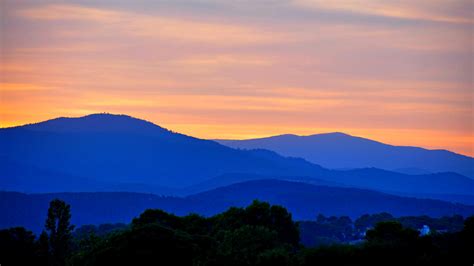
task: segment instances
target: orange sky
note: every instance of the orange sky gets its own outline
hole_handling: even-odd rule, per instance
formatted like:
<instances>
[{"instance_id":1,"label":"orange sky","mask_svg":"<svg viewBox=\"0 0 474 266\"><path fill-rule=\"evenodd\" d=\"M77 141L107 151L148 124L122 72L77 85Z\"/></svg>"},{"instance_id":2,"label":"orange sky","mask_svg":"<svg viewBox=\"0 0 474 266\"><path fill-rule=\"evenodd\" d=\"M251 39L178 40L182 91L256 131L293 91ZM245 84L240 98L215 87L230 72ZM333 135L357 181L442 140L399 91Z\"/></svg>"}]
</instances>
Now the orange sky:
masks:
<instances>
[{"instance_id":1,"label":"orange sky","mask_svg":"<svg viewBox=\"0 0 474 266\"><path fill-rule=\"evenodd\" d=\"M169 129L202 138L252 138L287 133L307 135L317 133L338 131L399 145L409 145L446 149L474 156L473 115L473 9L469 0L368 1L314 0L220 1L216 0L136 1L20 1L0 0L0 128L44 120L60 116L78 116L99 112L123 113L152 121Z\"/></svg>"}]
</instances>

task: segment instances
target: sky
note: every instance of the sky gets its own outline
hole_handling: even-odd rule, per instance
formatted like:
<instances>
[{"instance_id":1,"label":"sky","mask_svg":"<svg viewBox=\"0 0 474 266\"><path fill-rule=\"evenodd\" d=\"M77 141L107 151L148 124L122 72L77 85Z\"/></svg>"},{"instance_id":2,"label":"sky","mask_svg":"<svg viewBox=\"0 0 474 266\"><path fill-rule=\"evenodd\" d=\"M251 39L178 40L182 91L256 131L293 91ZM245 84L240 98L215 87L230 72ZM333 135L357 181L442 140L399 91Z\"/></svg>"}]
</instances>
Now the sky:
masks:
<instances>
[{"instance_id":1,"label":"sky","mask_svg":"<svg viewBox=\"0 0 474 266\"><path fill-rule=\"evenodd\" d=\"M27 1L0 0L0 128L41 121L62 116L79 116L101 112L125 114L148 120L171 130L202 138L244 139L290 133L304 135L328 132L343 132L392 144L418 146L434 149L447 149L474 157L474 134L473 43L474 9L472 0L268 0L264 1L246 0L225 1L211 0L130 1L126 0L103 1Z\"/></svg>"}]
</instances>

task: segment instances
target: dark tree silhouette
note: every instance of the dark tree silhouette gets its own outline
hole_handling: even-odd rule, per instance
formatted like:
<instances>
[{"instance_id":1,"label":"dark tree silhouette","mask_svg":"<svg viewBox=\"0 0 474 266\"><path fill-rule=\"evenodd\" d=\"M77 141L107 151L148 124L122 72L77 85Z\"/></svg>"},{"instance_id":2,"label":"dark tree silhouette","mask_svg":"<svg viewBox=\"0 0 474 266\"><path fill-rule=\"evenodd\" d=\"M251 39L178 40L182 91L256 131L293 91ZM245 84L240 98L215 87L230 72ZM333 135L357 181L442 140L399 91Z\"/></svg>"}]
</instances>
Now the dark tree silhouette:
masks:
<instances>
[{"instance_id":1,"label":"dark tree silhouette","mask_svg":"<svg viewBox=\"0 0 474 266\"><path fill-rule=\"evenodd\" d=\"M51 201L48 211L48 215L45 226L46 229L49 233L49 246L51 254L51 263L54 265L64 265L65 260L70 248L72 236L71 232L74 228L74 226L70 224L71 215L70 210L70 206L63 201L58 199L54 199L56 200Z\"/></svg>"},{"instance_id":2,"label":"dark tree silhouette","mask_svg":"<svg viewBox=\"0 0 474 266\"><path fill-rule=\"evenodd\" d=\"M43 230L39 237L36 244L36 253L37 259L41 262L38 264L42 265L46 265L48 264L49 254L49 238L47 232Z\"/></svg>"},{"instance_id":3,"label":"dark tree silhouette","mask_svg":"<svg viewBox=\"0 0 474 266\"><path fill-rule=\"evenodd\" d=\"M33 262L35 262L34 255L34 248L35 250L34 242L35 238L34 234L30 231L22 227L15 227L7 229L0 230L0 264L7 265L32 265Z\"/></svg>"},{"instance_id":4,"label":"dark tree silhouette","mask_svg":"<svg viewBox=\"0 0 474 266\"><path fill-rule=\"evenodd\" d=\"M245 225L235 230L227 231L222 231L220 238L220 243L217 249L218 251L219 264L226 265L256 265L258 258L261 253L278 247L279 243L277 233L269 228L262 226Z\"/></svg>"},{"instance_id":5,"label":"dark tree silhouette","mask_svg":"<svg viewBox=\"0 0 474 266\"><path fill-rule=\"evenodd\" d=\"M390 221L386 222L381 222L376 225L375 228L367 231L366 238L368 241L387 242L393 243L396 242L404 242L413 241L417 239L419 232L409 228L404 228L401 223L394 221Z\"/></svg>"}]
</instances>

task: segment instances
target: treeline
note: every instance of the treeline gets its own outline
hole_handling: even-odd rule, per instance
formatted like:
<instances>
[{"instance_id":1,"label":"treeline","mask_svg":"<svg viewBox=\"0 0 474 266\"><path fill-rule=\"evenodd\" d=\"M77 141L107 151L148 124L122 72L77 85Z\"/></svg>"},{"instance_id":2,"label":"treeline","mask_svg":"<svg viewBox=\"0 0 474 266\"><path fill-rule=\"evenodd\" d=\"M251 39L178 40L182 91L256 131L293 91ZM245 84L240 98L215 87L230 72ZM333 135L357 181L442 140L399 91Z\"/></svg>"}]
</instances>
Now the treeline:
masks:
<instances>
[{"instance_id":1,"label":"treeline","mask_svg":"<svg viewBox=\"0 0 474 266\"><path fill-rule=\"evenodd\" d=\"M462 230L464 226L464 219L461 215L446 216L438 218L434 218L427 216L409 216L395 217L388 213L379 213L375 214L365 214L353 221L349 216L333 216L327 217L321 214L318 215L314 221L301 221L298 223L300 232L301 242L305 247L314 247L322 245L340 244L347 243L355 243L365 238L365 235L368 230L374 228L378 223L391 221L400 223L404 227L420 231L421 235L427 234L448 233L457 232Z\"/></svg>"},{"instance_id":2,"label":"treeline","mask_svg":"<svg viewBox=\"0 0 474 266\"><path fill-rule=\"evenodd\" d=\"M341 233L340 238L353 237L360 231L364 231L364 240L356 244L333 244L312 248L301 245L300 232L304 224L293 221L291 215L285 208L258 201L254 202L245 208L231 208L220 214L210 217L205 217L195 214L180 217L155 209L147 210L129 224L115 224L96 226L84 226L73 231L74 227L70 223L70 206L63 201L53 200L50 205L44 231L37 238L32 232L20 227L0 230L0 262L2 266L15 265L240 265L396 265L472 265L474 259L474 217L465 219L457 216L435 219L427 217L395 218L385 214L363 216L353 222L346 217L326 217L319 215L314 223L319 226L325 225L339 227L335 232ZM458 231L449 230L422 235L416 229L420 225L443 226L450 223L458 225L462 221ZM317 236L329 232L327 228L310 234Z\"/></svg>"}]
</instances>

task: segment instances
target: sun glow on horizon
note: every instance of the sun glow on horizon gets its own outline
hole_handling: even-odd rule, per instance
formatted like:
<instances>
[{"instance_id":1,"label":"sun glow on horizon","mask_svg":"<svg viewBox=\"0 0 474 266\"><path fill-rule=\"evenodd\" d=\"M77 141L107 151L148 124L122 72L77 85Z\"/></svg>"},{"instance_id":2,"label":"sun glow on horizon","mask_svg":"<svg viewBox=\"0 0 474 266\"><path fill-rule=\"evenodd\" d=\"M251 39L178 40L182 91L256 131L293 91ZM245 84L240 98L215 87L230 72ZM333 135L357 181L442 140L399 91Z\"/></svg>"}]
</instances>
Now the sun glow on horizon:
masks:
<instances>
[{"instance_id":1,"label":"sun glow on horizon","mask_svg":"<svg viewBox=\"0 0 474 266\"><path fill-rule=\"evenodd\" d=\"M388 144L418 146L434 149L446 149L474 157L473 65L472 34L473 21L469 11L470 1L462 0L457 3L432 1L337 1L301 0L270 4L257 1L241 5L215 1L154 2L143 5L132 2L114 4L105 2L84 4L75 0L59 4L52 0L36 1L1 1L0 6L0 128L38 122L60 116L80 116L98 112L121 113L148 120L174 131L206 139L247 139L283 134L306 135L336 131L381 141Z\"/></svg>"}]
</instances>

